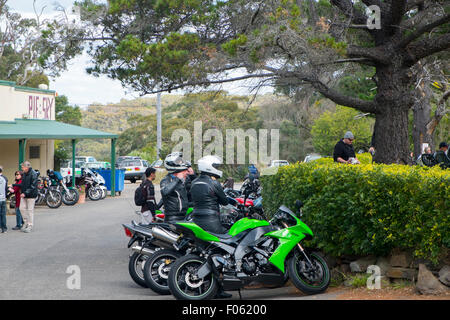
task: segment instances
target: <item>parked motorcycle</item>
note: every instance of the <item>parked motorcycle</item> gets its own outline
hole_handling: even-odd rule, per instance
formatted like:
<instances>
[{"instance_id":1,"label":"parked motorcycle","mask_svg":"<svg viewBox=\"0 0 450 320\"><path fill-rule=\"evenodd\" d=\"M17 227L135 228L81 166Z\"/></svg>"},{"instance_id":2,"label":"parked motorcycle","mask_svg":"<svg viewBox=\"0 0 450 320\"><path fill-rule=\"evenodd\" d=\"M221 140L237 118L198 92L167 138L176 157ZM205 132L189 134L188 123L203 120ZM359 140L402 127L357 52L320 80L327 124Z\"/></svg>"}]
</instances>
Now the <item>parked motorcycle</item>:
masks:
<instances>
[{"instance_id":1,"label":"parked motorcycle","mask_svg":"<svg viewBox=\"0 0 450 320\"><path fill-rule=\"evenodd\" d=\"M183 245L173 246L174 237L168 228L168 224L164 223L164 214L162 210L157 210L155 216L155 222L147 225L138 224L134 221L130 224L123 224L126 235L131 238L129 243L128 248L135 244L131 249L133 253L130 255L129 266L129 273L133 280L139 285L143 287L148 287L159 294L166 295L170 294L167 284L168 266L173 262L175 258L183 254L185 249ZM190 217L193 209L189 208L186 214L186 221L190 221ZM152 258L149 264L146 263Z\"/></svg>"},{"instance_id":2,"label":"parked motorcycle","mask_svg":"<svg viewBox=\"0 0 450 320\"><path fill-rule=\"evenodd\" d=\"M55 209L61 206L62 202L62 196L61 192L54 187L51 186L51 182L49 177L41 177L39 171L37 171L38 177L38 183L37 187L38 189L38 193L36 199L35 204L38 205L45 203L49 208Z\"/></svg>"},{"instance_id":3,"label":"parked motorcycle","mask_svg":"<svg viewBox=\"0 0 450 320\"><path fill-rule=\"evenodd\" d=\"M62 202L66 205L70 205L68 206L74 205L78 202L79 198L79 193L77 189L72 187L67 187L65 183L63 178L59 172L50 170L47 170L47 174L50 179L52 188L53 187L57 187L56 188L62 195Z\"/></svg>"},{"instance_id":4,"label":"parked motorcycle","mask_svg":"<svg viewBox=\"0 0 450 320\"><path fill-rule=\"evenodd\" d=\"M170 225L172 233L180 235L174 244L188 242L192 250L189 254L179 258L171 265L168 278L168 284L171 292L177 299L200 300L214 298L220 285L226 290L239 290L253 282L282 286L288 278L300 290L307 294L317 294L325 291L330 283L330 271L323 257L318 253L303 248L300 243L302 240L312 238L313 234L310 228L299 219L302 215L301 210L302 203L297 200L298 216L285 206L281 206L270 221L244 218L236 222L226 234L215 234L205 231L194 223L186 222L181 222Z\"/></svg>"},{"instance_id":5,"label":"parked motorcycle","mask_svg":"<svg viewBox=\"0 0 450 320\"><path fill-rule=\"evenodd\" d=\"M98 182L96 175L88 168L81 168L81 176L75 178L75 183L78 188L84 185L85 187L85 192L91 201L96 201L101 199L103 195L103 191ZM72 185L72 181L69 175L66 181L66 186L68 187Z\"/></svg>"}]
</instances>

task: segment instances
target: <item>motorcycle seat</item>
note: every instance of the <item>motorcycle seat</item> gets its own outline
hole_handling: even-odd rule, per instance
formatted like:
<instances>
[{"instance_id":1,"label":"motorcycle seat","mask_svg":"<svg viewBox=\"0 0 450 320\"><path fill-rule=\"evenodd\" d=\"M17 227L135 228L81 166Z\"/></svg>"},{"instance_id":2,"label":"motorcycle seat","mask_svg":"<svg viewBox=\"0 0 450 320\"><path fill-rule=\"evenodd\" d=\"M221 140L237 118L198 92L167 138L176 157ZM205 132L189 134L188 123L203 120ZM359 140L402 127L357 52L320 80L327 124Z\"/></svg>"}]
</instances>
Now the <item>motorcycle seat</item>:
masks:
<instances>
[{"instance_id":1,"label":"motorcycle seat","mask_svg":"<svg viewBox=\"0 0 450 320\"><path fill-rule=\"evenodd\" d=\"M228 234L220 234L209 232L207 233L211 233L209 234L213 235L220 239L230 239L234 237Z\"/></svg>"}]
</instances>

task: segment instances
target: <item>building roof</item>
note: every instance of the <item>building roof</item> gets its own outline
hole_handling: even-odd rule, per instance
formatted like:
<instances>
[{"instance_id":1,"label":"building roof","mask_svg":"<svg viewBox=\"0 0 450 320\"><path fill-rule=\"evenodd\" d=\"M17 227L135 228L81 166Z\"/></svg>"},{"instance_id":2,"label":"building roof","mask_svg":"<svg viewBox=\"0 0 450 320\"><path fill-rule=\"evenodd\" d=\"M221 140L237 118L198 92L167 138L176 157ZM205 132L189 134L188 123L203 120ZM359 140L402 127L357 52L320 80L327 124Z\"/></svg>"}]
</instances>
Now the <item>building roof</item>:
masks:
<instances>
[{"instance_id":1,"label":"building roof","mask_svg":"<svg viewBox=\"0 0 450 320\"><path fill-rule=\"evenodd\" d=\"M73 125L55 121L56 120L26 119L16 119L13 121L0 121L0 139L53 139L57 140L72 139L107 139L118 138L118 135Z\"/></svg>"},{"instance_id":2,"label":"building roof","mask_svg":"<svg viewBox=\"0 0 450 320\"><path fill-rule=\"evenodd\" d=\"M44 89L28 87L24 86L17 85L15 82L11 81L0 80L0 85L14 87L15 90L17 91L36 92L55 95L56 92L53 90Z\"/></svg>"}]
</instances>

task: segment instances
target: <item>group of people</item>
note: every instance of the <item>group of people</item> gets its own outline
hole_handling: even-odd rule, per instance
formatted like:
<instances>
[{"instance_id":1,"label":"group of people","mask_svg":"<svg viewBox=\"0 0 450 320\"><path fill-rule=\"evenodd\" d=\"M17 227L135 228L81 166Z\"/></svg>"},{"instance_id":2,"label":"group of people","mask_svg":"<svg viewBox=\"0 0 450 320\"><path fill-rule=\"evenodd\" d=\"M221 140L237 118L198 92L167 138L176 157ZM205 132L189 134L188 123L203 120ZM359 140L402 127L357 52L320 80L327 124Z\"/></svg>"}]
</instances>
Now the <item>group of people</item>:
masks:
<instances>
[{"instance_id":1,"label":"group of people","mask_svg":"<svg viewBox=\"0 0 450 320\"><path fill-rule=\"evenodd\" d=\"M34 210L35 200L38 194L37 186L38 180L38 174L33 170L29 161L26 161L21 164L21 170L15 172L14 184L8 185L8 181L7 177L3 175L3 169L0 165L0 225L1 233L4 234L8 232L6 214L7 210L6 201L9 193L14 194L15 200L16 226L11 229L14 230L20 230L26 233L32 232L34 220Z\"/></svg>"},{"instance_id":2,"label":"group of people","mask_svg":"<svg viewBox=\"0 0 450 320\"><path fill-rule=\"evenodd\" d=\"M353 146L353 142L355 138L351 131L347 131L342 139L338 141L334 148L333 154L333 158L335 162L347 164L360 164L360 162L357 158ZM430 146L424 149L425 153L420 155L414 162L414 157L412 162L416 164L420 162L423 158L423 155L429 155L433 160L434 164L438 164L443 168L450 168L450 164L449 147L446 142L441 142L439 145L439 149L433 154ZM374 155L375 151L374 147L370 147L368 152ZM413 155L411 152L411 158Z\"/></svg>"},{"instance_id":3,"label":"group of people","mask_svg":"<svg viewBox=\"0 0 450 320\"><path fill-rule=\"evenodd\" d=\"M167 156L164 162L164 166L168 173L160 182L161 202L157 204L155 198L155 194L153 182L156 176L156 170L153 168L147 168L146 173L146 180L142 183L142 187L146 190L146 203L141 207L141 211L144 223L148 223L154 220L155 211L161 206L164 205L165 222L175 222L185 220L188 207L193 207L193 221L205 230L211 232L220 234L226 232L221 223L219 215L220 209L219 205L228 205L228 199L221 185L217 179L222 178L222 172L218 168L221 164L221 160L215 156L206 156L198 160L198 168L200 175L196 175L189 161L184 160L181 153L175 152Z\"/></svg>"},{"instance_id":4,"label":"group of people","mask_svg":"<svg viewBox=\"0 0 450 320\"><path fill-rule=\"evenodd\" d=\"M450 168L450 157L448 152L449 148L448 144L445 142L441 142L437 151L433 153L431 147L426 147L423 154L419 155L419 157L413 163L420 164L424 164L430 166L436 165L436 164L440 166L444 169Z\"/></svg>"},{"instance_id":5,"label":"group of people","mask_svg":"<svg viewBox=\"0 0 450 320\"><path fill-rule=\"evenodd\" d=\"M221 185L217 179L222 178L222 171L218 169L222 162L218 157L210 155L202 158L198 160L198 169L200 173L198 176L194 173L190 162L183 159L182 153L177 152L168 155L165 159L164 166L169 173L160 181L161 203L156 204L154 186L152 182L155 178L156 172L154 168L148 168L145 173L147 178L141 185L146 191L147 197L146 203L142 206L141 211L144 222L151 222L150 217L154 218L155 210L164 204L164 222L174 223L185 220L187 211L189 207L193 207L192 217L194 222L206 231L219 234L223 234L227 232L220 220L220 205L228 205L228 199ZM216 298L228 298L232 295L227 293L220 287Z\"/></svg>"}]
</instances>

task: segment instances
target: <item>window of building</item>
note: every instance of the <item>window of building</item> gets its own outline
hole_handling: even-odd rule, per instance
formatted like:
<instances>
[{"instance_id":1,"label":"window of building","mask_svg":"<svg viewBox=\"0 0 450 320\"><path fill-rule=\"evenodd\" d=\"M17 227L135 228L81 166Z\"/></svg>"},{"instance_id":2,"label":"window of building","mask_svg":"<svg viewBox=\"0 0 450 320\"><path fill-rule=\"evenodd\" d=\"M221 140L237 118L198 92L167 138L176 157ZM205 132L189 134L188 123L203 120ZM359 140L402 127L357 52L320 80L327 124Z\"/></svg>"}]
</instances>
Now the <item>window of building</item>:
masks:
<instances>
[{"instance_id":1,"label":"window of building","mask_svg":"<svg viewBox=\"0 0 450 320\"><path fill-rule=\"evenodd\" d=\"M39 159L40 157L40 146L30 146L29 149L29 155L30 159Z\"/></svg>"}]
</instances>

